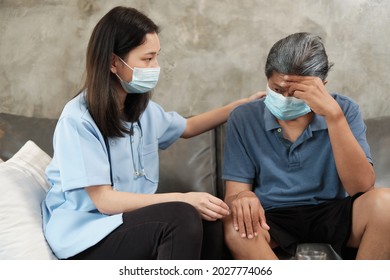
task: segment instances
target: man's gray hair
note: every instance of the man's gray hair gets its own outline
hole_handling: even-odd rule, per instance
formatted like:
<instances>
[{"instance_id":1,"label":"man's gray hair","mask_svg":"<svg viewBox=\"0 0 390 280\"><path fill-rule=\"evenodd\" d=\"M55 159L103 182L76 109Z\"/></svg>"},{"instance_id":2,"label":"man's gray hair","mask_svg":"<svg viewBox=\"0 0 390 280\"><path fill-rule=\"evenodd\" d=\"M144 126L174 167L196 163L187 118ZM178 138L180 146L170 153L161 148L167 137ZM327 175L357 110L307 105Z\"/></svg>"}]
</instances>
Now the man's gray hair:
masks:
<instances>
[{"instance_id":1,"label":"man's gray hair","mask_svg":"<svg viewBox=\"0 0 390 280\"><path fill-rule=\"evenodd\" d=\"M274 72L293 75L308 76L315 76L321 78L321 80L325 81L329 70L334 65L328 62L328 58L324 46L320 37L309 33L295 33L284 38L275 43L271 49L268 55L265 67L265 73L268 79L271 77Z\"/></svg>"}]
</instances>

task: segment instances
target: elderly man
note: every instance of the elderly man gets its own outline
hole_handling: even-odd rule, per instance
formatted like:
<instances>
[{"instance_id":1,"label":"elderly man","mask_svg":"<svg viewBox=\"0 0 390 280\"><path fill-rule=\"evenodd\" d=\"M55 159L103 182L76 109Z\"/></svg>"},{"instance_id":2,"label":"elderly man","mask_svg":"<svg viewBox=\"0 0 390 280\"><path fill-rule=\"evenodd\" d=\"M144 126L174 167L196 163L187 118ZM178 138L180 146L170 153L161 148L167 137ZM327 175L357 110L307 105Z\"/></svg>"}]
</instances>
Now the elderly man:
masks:
<instances>
[{"instance_id":1,"label":"elderly man","mask_svg":"<svg viewBox=\"0 0 390 280\"><path fill-rule=\"evenodd\" d=\"M330 94L326 88L326 78L331 65L320 37L307 33L296 33L278 41L271 49L266 62L265 71L268 81L266 98L237 107L231 114L227 126L227 133L223 166L223 176L226 186L225 201L231 209L231 215L224 219L225 235L227 245L235 259L277 259L273 249L277 247L293 255L297 244L305 242L329 243L339 255L345 247L358 248L357 259L390 259L390 189L374 189L375 174L373 169L369 146L366 140L366 128L357 104L348 97L338 94Z\"/></svg>"}]
</instances>

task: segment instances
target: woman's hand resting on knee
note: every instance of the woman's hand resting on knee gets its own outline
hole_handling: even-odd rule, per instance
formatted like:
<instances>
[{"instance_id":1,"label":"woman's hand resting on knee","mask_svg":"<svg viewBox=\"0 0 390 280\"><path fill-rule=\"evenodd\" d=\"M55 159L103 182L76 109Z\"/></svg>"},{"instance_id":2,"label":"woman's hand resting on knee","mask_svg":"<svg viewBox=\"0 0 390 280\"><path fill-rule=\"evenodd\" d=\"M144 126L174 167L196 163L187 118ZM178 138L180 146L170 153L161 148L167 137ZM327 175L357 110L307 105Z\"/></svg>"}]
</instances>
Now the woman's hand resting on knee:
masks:
<instances>
[{"instance_id":1,"label":"woman's hand resting on knee","mask_svg":"<svg viewBox=\"0 0 390 280\"><path fill-rule=\"evenodd\" d=\"M222 200L208 193L204 192L190 192L183 194L183 201L190 204L195 207L200 214L203 219L209 221L214 221L222 218L226 216L230 213L228 205Z\"/></svg>"}]
</instances>

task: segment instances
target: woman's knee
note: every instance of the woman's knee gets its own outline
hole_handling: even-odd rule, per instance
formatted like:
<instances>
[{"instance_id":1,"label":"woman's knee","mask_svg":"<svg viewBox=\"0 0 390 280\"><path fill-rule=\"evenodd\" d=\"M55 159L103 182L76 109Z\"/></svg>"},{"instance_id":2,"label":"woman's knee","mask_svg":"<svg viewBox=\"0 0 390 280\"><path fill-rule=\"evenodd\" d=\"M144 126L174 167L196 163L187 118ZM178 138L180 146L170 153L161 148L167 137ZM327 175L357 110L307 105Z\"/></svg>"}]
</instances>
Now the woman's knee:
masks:
<instances>
[{"instance_id":1,"label":"woman's knee","mask_svg":"<svg viewBox=\"0 0 390 280\"><path fill-rule=\"evenodd\" d=\"M182 231L188 232L189 236L198 233L202 235L203 231L202 219L200 215L196 209L191 205L187 203L181 202L170 202L166 203L164 211L166 211L169 216L173 219L172 224L177 227L180 227Z\"/></svg>"},{"instance_id":2,"label":"woman's knee","mask_svg":"<svg viewBox=\"0 0 390 280\"><path fill-rule=\"evenodd\" d=\"M191 205L187 203L183 202L167 202L169 203L165 203L167 211L168 211L173 214L179 219L188 220L197 220L201 221L201 217L198 211Z\"/></svg>"}]
</instances>

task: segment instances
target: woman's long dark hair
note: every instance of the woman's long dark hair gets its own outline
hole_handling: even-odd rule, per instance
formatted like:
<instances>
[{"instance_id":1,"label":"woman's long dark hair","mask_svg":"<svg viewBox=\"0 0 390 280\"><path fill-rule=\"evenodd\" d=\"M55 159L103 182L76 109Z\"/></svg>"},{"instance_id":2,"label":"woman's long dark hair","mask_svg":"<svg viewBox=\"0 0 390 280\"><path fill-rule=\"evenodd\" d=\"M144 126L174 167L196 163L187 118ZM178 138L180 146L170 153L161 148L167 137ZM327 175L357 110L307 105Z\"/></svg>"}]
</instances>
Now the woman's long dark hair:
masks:
<instances>
[{"instance_id":1,"label":"woman's long dark hair","mask_svg":"<svg viewBox=\"0 0 390 280\"><path fill-rule=\"evenodd\" d=\"M118 81L116 76L110 71L114 54L125 60L128 53L133 49L144 43L146 34L151 33L158 33L158 26L146 16L135 9L124 7L116 7L111 10L98 22L93 31L88 45L86 59L86 76L85 83L80 92L86 90L86 99L89 111L103 136L108 137L120 137L130 132L124 125L119 105L117 101L118 95L114 86ZM144 94L128 94L125 101L124 115L127 121L133 122L137 121L142 113L146 108L150 98L150 93Z\"/></svg>"}]
</instances>

